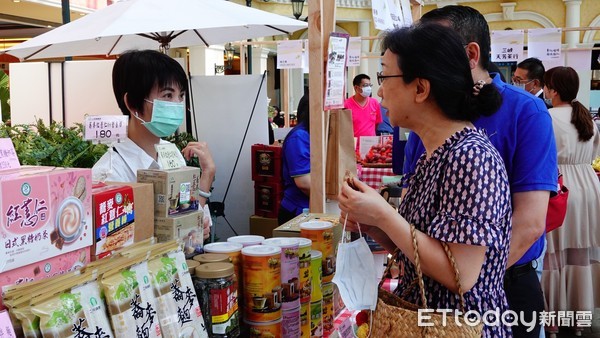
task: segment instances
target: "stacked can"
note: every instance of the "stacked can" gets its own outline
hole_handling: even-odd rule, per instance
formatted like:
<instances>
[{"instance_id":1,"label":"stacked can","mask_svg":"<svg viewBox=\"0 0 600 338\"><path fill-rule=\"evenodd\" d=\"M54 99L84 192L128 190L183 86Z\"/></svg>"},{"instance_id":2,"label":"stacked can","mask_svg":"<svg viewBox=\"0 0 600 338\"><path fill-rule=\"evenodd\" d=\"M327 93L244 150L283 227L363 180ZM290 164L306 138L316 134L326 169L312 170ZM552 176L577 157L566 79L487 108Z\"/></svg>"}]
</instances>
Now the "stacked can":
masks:
<instances>
[{"instance_id":1,"label":"stacked can","mask_svg":"<svg viewBox=\"0 0 600 338\"><path fill-rule=\"evenodd\" d=\"M323 335L322 306L323 296L321 288L322 280L322 255L320 251L316 250L311 250L311 296L309 310L308 314L310 318L310 337L322 337Z\"/></svg>"},{"instance_id":2,"label":"stacked can","mask_svg":"<svg viewBox=\"0 0 600 338\"><path fill-rule=\"evenodd\" d=\"M211 243L204 246L205 255L209 253L214 254L226 254L229 258L230 262L234 265L234 283L238 290L238 299L239 313L243 313L243 308L244 306L242 294L243 296L242 269L242 255L241 251L244 245L238 243L228 242L217 242L215 243ZM195 256L194 259L195 261L197 256ZM207 258L204 255L203 258Z\"/></svg>"},{"instance_id":3,"label":"stacked can","mask_svg":"<svg viewBox=\"0 0 600 338\"><path fill-rule=\"evenodd\" d=\"M195 261L199 263L199 264L214 263L231 263L231 260L228 254L222 253L203 253L205 254L200 254L193 257L193 261ZM240 253L241 255L241 250Z\"/></svg>"},{"instance_id":4,"label":"stacked can","mask_svg":"<svg viewBox=\"0 0 600 338\"><path fill-rule=\"evenodd\" d=\"M310 338L310 315L311 285L311 253L312 241L306 238L300 237L292 237L299 241L299 248L298 252L299 258L299 269L300 283L299 287L300 297L300 312L301 338Z\"/></svg>"},{"instance_id":5,"label":"stacked can","mask_svg":"<svg viewBox=\"0 0 600 338\"><path fill-rule=\"evenodd\" d=\"M278 237L264 240L262 245L270 245L279 247L281 250L281 275L282 297L282 338L299 338L301 333L300 322L300 304L299 259L299 240L291 238Z\"/></svg>"},{"instance_id":6,"label":"stacked can","mask_svg":"<svg viewBox=\"0 0 600 338\"><path fill-rule=\"evenodd\" d=\"M333 223L324 221L308 221L300 224L301 237L307 238L312 240L312 248L321 252L322 279L323 301L322 308L323 334L327 336L333 331L333 323L334 321L333 310L327 311L326 305L333 305L332 295L326 294L324 290L333 290L332 278L335 272L335 257L333 241ZM325 300L329 300L329 303L325 303ZM332 296L327 299L324 298L328 296Z\"/></svg>"},{"instance_id":7,"label":"stacked can","mask_svg":"<svg viewBox=\"0 0 600 338\"><path fill-rule=\"evenodd\" d=\"M242 244L244 248L245 247L256 245L260 245L265 239L263 236L257 235L242 235L238 236L229 237L226 242L230 242Z\"/></svg>"},{"instance_id":8,"label":"stacked can","mask_svg":"<svg viewBox=\"0 0 600 338\"><path fill-rule=\"evenodd\" d=\"M255 245L242 248L242 270L244 283L243 296L245 305L244 310L244 321L248 325L250 332L250 336L267 336L277 338L281 338L282 302L281 268L281 248L276 246L266 245Z\"/></svg>"}]
</instances>

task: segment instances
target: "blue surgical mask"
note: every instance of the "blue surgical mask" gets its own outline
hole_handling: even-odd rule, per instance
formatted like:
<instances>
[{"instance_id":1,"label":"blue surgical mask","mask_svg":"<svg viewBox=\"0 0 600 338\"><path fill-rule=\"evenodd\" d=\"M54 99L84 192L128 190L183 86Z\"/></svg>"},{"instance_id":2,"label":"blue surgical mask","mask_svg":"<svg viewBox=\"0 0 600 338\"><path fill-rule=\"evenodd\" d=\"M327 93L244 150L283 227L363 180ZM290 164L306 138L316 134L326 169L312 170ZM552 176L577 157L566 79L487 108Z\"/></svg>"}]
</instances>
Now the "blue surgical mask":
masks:
<instances>
[{"instance_id":1,"label":"blue surgical mask","mask_svg":"<svg viewBox=\"0 0 600 338\"><path fill-rule=\"evenodd\" d=\"M151 133L160 138L169 136L175 132L183 122L185 111L184 102L172 102L155 99L153 102L146 100L145 101L153 104L152 117L150 122L143 121L137 114L137 111L134 115Z\"/></svg>"}]
</instances>

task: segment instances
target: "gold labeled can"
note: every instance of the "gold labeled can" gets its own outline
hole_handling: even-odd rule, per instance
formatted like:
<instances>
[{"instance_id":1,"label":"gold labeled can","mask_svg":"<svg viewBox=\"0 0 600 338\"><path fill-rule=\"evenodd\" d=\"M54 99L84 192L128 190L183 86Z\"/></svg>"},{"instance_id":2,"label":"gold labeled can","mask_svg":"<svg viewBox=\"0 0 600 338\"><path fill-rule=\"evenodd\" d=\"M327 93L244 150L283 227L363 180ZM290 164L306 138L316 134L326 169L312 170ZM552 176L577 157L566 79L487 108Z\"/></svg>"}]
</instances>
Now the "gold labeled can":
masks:
<instances>
[{"instance_id":1,"label":"gold labeled can","mask_svg":"<svg viewBox=\"0 0 600 338\"><path fill-rule=\"evenodd\" d=\"M260 245L265 239L265 237L258 235L242 235L238 236L229 237L226 242L242 244L244 248L245 247L256 245Z\"/></svg>"},{"instance_id":2,"label":"gold labeled can","mask_svg":"<svg viewBox=\"0 0 600 338\"><path fill-rule=\"evenodd\" d=\"M305 222L300 224L301 237L307 238L312 240L312 249L321 251L322 255L322 278L324 284L332 281L335 270L335 259L333 247L333 225L331 222L321 221L311 221L309 222Z\"/></svg>"},{"instance_id":3,"label":"gold labeled can","mask_svg":"<svg viewBox=\"0 0 600 338\"><path fill-rule=\"evenodd\" d=\"M323 291L322 313L323 327L323 334L328 335L332 333L334 328L334 308L333 303L334 287L334 283L323 283L322 287Z\"/></svg>"},{"instance_id":4,"label":"gold labeled can","mask_svg":"<svg viewBox=\"0 0 600 338\"><path fill-rule=\"evenodd\" d=\"M321 300L310 303L310 337L313 338L319 337L323 337L323 332L322 309L322 301Z\"/></svg>"},{"instance_id":5,"label":"gold labeled can","mask_svg":"<svg viewBox=\"0 0 600 338\"><path fill-rule=\"evenodd\" d=\"M300 303L306 303L310 302L311 298L311 255L312 241L309 239L301 237L293 237L299 241L299 247L298 251L299 259L299 274L300 278L299 282Z\"/></svg>"},{"instance_id":6,"label":"gold labeled can","mask_svg":"<svg viewBox=\"0 0 600 338\"><path fill-rule=\"evenodd\" d=\"M281 319L282 290L281 283L281 251L280 247L265 245L246 246L242 250L242 257L243 265L242 269L244 284L243 296L245 305L244 310L245 314L244 318L248 321L253 322L271 322Z\"/></svg>"},{"instance_id":7,"label":"gold labeled can","mask_svg":"<svg viewBox=\"0 0 600 338\"><path fill-rule=\"evenodd\" d=\"M316 250L311 250L311 290L310 301L313 302L317 301L321 301L323 297L322 288L322 265L321 261L322 259L322 255L320 251Z\"/></svg>"},{"instance_id":8,"label":"gold labeled can","mask_svg":"<svg viewBox=\"0 0 600 338\"><path fill-rule=\"evenodd\" d=\"M282 338L281 334L282 328L282 321L283 320L279 319L274 321L268 322L260 322L244 321L249 330L249 336L252 338L256 337L257 338Z\"/></svg>"},{"instance_id":9,"label":"gold labeled can","mask_svg":"<svg viewBox=\"0 0 600 338\"><path fill-rule=\"evenodd\" d=\"M306 303L301 303L300 312L300 319L301 333L300 337L303 338L309 338L311 337L310 312L310 303L308 302Z\"/></svg>"}]
</instances>

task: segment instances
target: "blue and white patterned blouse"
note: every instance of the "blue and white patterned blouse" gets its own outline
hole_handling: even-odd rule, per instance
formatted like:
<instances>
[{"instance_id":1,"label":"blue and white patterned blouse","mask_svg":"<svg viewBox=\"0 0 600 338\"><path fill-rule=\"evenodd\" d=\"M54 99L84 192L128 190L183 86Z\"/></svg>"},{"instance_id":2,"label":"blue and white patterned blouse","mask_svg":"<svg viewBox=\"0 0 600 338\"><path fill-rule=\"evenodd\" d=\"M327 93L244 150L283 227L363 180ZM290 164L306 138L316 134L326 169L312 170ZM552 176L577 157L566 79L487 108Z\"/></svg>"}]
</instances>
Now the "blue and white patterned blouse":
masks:
<instances>
[{"instance_id":1,"label":"blue and white patterned blouse","mask_svg":"<svg viewBox=\"0 0 600 338\"><path fill-rule=\"evenodd\" d=\"M416 229L435 239L445 242L484 246L488 247L480 274L473 288L464 294L466 311L475 310L481 315L490 310L497 310L501 314L509 308L503 287L503 280L508 257L511 228L511 203L508 179L503 160L483 132L468 127L453 135L427 159L424 153L417 164L415 175L410 179L407 193L398 211L408 222L415 225ZM424 275L425 290L429 309L460 309L458 296L433 279ZM399 260L404 263L404 274L400 279L396 294L401 295L404 290L416 277L415 267L404 254L400 253ZM502 325L484 327L484 337L511 337L510 328ZM416 304L420 298L416 287L406 300Z\"/></svg>"}]
</instances>

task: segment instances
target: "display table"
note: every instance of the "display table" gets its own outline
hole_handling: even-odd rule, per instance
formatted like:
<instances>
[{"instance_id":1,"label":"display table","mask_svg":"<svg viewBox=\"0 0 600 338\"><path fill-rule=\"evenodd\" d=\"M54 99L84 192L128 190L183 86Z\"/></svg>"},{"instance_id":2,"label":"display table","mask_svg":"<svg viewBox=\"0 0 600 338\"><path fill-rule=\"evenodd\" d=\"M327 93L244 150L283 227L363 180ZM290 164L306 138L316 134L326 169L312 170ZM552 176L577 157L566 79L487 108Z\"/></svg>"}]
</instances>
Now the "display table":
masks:
<instances>
[{"instance_id":1,"label":"display table","mask_svg":"<svg viewBox=\"0 0 600 338\"><path fill-rule=\"evenodd\" d=\"M357 163L358 177L359 179L374 189L379 190L382 186L382 177L387 176L394 176L392 167L379 167L375 168L371 167L364 167Z\"/></svg>"}]
</instances>

